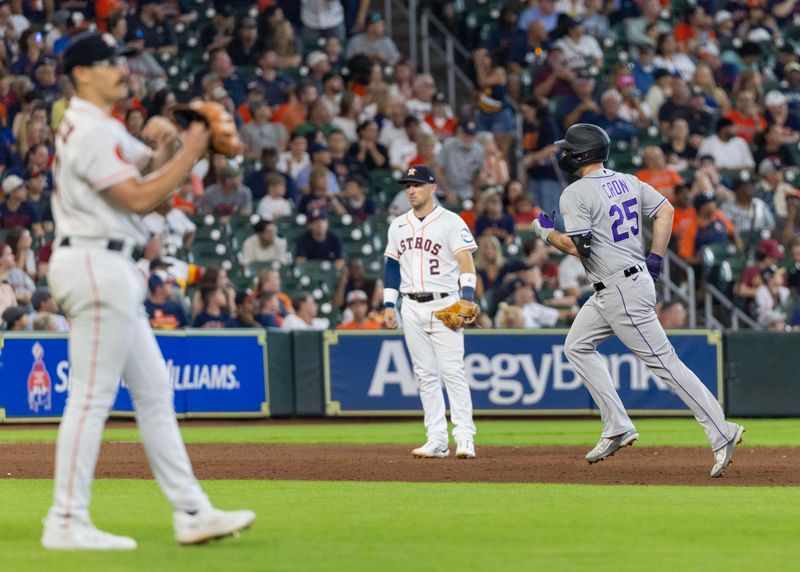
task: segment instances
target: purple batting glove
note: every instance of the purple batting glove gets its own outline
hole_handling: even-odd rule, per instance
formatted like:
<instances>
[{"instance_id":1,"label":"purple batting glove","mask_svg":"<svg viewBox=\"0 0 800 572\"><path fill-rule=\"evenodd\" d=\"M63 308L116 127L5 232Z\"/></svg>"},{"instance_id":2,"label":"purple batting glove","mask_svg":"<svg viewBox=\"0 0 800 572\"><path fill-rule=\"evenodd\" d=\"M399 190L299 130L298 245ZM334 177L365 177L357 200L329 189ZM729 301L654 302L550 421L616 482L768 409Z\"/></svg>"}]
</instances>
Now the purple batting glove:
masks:
<instances>
[{"instance_id":1,"label":"purple batting glove","mask_svg":"<svg viewBox=\"0 0 800 572\"><path fill-rule=\"evenodd\" d=\"M555 219L554 212L552 218L541 212L534 220L532 226L533 231L538 237L547 242L550 233L554 230L555 224L554 217Z\"/></svg>"},{"instance_id":2,"label":"purple batting glove","mask_svg":"<svg viewBox=\"0 0 800 572\"><path fill-rule=\"evenodd\" d=\"M539 223L543 229L554 229L555 225L555 212L554 210L550 217L544 213L540 213L537 217Z\"/></svg>"},{"instance_id":3,"label":"purple batting glove","mask_svg":"<svg viewBox=\"0 0 800 572\"><path fill-rule=\"evenodd\" d=\"M646 258L646 264L648 271L652 278L654 282L658 282L662 269L663 257L655 253L651 252Z\"/></svg>"}]
</instances>

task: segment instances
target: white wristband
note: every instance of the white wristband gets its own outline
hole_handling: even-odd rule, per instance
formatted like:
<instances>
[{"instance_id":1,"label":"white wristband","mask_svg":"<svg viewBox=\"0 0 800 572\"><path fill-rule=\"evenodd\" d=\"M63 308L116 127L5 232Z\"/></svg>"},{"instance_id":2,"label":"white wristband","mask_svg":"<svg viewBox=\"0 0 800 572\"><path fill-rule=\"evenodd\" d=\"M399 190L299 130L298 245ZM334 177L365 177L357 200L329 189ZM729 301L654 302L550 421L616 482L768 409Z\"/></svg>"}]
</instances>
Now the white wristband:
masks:
<instances>
[{"instance_id":1,"label":"white wristband","mask_svg":"<svg viewBox=\"0 0 800 572\"><path fill-rule=\"evenodd\" d=\"M476 288L477 278L476 274L472 273L461 273L459 279L459 283L462 288L466 286L467 287Z\"/></svg>"},{"instance_id":2,"label":"white wristband","mask_svg":"<svg viewBox=\"0 0 800 572\"><path fill-rule=\"evenodd\" d=\"M384 288L383 294L384 304L389 303L397 305L396 304L399 297L399 292L397 289L389 288Z\"/></svg>"}]
</instances>

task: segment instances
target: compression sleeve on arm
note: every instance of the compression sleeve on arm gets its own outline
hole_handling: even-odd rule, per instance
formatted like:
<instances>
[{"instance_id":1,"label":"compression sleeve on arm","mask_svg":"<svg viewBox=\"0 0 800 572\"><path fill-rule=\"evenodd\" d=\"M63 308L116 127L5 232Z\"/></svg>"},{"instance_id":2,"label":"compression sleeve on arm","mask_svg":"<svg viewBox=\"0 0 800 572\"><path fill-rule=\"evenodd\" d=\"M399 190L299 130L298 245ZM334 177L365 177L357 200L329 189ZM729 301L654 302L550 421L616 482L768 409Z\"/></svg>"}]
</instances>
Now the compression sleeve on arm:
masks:
<instances>
[{"instance_id":1,"label":"compression sleeve on arm","mask_svg":"<svg viewBox=\"0 0 800 572\"><path fill-rule=\"evenodd\" d=\"M391 257L386 257L385 261L384 278L384 307L394 307L399 296L399 289L401 281L401 275L399 262Z\"/></svg>"},{"instance_id":2,"label":"compression sleeve on arm","mask_svg":"<svg viewBox=\"0 0 800 572\"><path fill-rule=\"evenodd\" d=\"M577 235L571 235L570 237L574 244L579 255L584 258L589 258L591 254L591 242L592 236L591 232L586 232L588 233Z\"/></svg>"}]
</instances>

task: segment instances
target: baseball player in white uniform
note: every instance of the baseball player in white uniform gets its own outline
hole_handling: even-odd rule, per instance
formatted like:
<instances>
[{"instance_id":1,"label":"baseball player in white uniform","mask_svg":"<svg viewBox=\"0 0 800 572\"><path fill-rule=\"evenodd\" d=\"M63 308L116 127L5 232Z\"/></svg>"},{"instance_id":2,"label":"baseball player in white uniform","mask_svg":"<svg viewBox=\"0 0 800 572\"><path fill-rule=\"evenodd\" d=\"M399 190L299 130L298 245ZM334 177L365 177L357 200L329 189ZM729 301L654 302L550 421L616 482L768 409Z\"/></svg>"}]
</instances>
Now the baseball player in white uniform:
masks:
<instances>
[{"instance_id":1,"label":"baseball player in white uniform","mask_svg":"<svg viewBox=\"0 0 800 572\"><path fill-rule=\"evenodd\" d=\"M160 349L150 328L143 305L147 282L133 261L147 237L139 215L147 213L169 197L208 147L209 133L204 125L194 122L180 138L180 150L174 153L177 129L165 118L155 117L144 127L143 136L154 143L154 150L134 139L110 114L113 104L127 96L127 66L112 35L86 32L74 37L64 55L64 69L77 89L56 135L53 205L57 234L48 277L55 298L73 320L69 339L70 389L57 440L54 500L44 523L42 546L56 550L129 550L137 547L134 539L102 532L92 525L89 514L90 490L106 418L123 377L135 403L137 424L155 477L174 509L173 521L176 541L188 545L228 535L249 526L256 516L252 511L223 511L213 508L194 475L174 415L171 385ZM154 171L143 177L139 172L146 167Z\"/></svg>"},{"instance_id":2,"label":"baseball player in white uniform","mask_svg":"<svg viewBox=\"0 0 800 572\"><path fill-rule=\"evenodd\" d=\"M390 328L397 328L396 307L399 296L403 297L401 311L404 335L419 384L428 442L411 452L417 458L442 458L450 455L442 381L447 391L453 425L453 436L457 444L456 457L470 459L475 457L474 437L476 430L472 417L472 403L464 367L464 342L463 329L451 330L432 314L461 299L473 302L476 276L472 253L477 247L473 237L463 220L457 215L434 203L436 181L432 170L422 164L408 169L399 182L404 184L412 209L392 221L388 233L384 282L385 323Z\"/></svg>"},{"instance_id":3,"label":"baseball player in white uniform","mask_svg":"<svg viewBox=\"0 0 800 572\"><path fill-rule=\"evenodd\" d=\"M603 427L600 441L585 457L590 464L607 458L621 448L632 444L639 436L613 385L612 379L596 346L614 334L689 407L705 431L714 453L713 477L721 476L731 460L735 446L741 441L744 428L726 420L722 409L711 393L679 358L659 322L655 312L656 295L654 284L661 272L662 260L670 238L674 210L670 203L652 187L632 176L603 168L609 152L610 141L606 131L592 124L576 124L568 130L564 139L555 143L562 149L560 168L580 178L564 190L560 202L566 232L557 232L550 217L541 214L534 222L534 232L564 253L579 257L595 292L579 312L566 339L565 350L568 360L586 384L601 413ZM645 216L654 219L651 253L644 257L640 233Z\"/></svg>"}]
</instances>

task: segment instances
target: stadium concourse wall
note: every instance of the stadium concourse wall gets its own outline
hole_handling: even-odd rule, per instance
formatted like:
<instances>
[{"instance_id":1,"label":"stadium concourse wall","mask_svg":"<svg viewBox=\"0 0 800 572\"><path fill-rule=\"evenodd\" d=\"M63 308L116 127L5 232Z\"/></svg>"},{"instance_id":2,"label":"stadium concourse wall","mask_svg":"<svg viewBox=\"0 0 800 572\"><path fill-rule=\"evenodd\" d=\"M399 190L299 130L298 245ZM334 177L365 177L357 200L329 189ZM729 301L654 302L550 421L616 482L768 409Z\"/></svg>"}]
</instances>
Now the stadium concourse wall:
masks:
<instances>
[{"instance_id":1,"label":"stadium concourse wall","mask_svg":"<svg viewBox=\"0 0 800 572\"><path fill-rule=\"evenodd\" d=\"M209 417L219 418L405 416L422 415L411 360L400 332L333 332L262 330L188 330L156 333L174 390L175 412L182 418ZM472 330L465 336L465 373L471 386L476 414L491 416L594 415L598 413L586 389L567 362L564 351L565 330L520 331ZM699 330L673 331L669 336L679 355L725 407L727 414L739 416L800 416L800 334L738 333ZM70 377L66 334L9 333L0 336L0 423L57 422L63 411ZM678 398L615 338L599 347L627 409L638 415L681 416L690 414ZM133 416L132 399L123 382L111 414L120 417Z\"/></svg>"}]
</instances>

